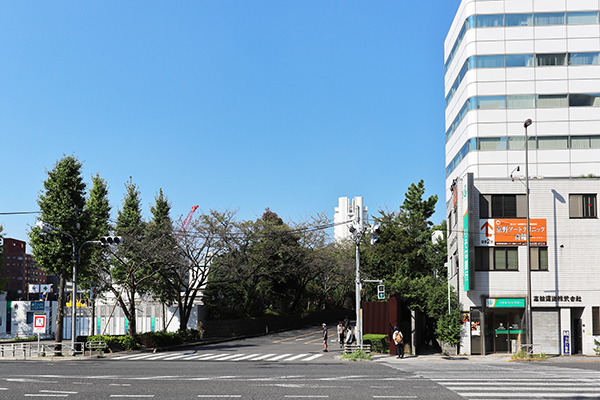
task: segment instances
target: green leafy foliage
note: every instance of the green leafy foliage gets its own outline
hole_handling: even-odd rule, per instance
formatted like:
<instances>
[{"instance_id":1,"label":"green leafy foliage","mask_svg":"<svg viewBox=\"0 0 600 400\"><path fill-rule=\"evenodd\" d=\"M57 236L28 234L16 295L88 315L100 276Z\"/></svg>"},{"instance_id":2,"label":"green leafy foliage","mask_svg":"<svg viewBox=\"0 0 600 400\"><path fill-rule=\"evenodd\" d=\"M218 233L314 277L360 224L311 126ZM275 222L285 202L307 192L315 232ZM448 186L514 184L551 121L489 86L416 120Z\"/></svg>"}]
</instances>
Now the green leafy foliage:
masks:
<instances>
[{"instance_id":1,"label":"green leafy foliage","mask_svg":"<svg viewBox=\"0 0 600 400\"><path fill-rule=\"evenodd\" d=\"M120 335L116 336L110 335L96 335L94 336L89 336L87 341L104 341L108 347L113 351L132 350L139 349L140 346L138 342L136 337L129 335Z\"/></svg>"},{"instance_id":2,"label":"green leafy foliage","mask_svg":"<svg viewBox=\"0 0 600 400\"><path fill-rule=\"evenodd\" d=\"M451 297L451 313L448 315L448 298L447 271L444 264L447 258L446 227L445 221L438 226L434 226L430 219L434 212L437 199L435 195L424 199L425 187L423 181L408 187L403 204L398 211L381 211L377 221L380 225L380 240L377 246L363 246L361 253L361 267L365 275L373 279L383 279L388 292L400 295L403 306L423 314L433 321L437 337L444 342L455 344L460 338L460 322L455 293ZM432 242L432 233L437 230L443 233L441 240ZM374 287L367 287L367 297L375 298Z\"/></svg>"},{"instance_id":3,"label":"green leafy foliage","mask_svg":"<svg viewBox=\"0 0 600 400\"><path fill-rule=\"evenodd\" d=\"M371 352L376 353L384 354L385 353L389 353L390 344L388 335L382 334L365 334L363 337L363 344L371 344Z\"/></svg>"},{"instance_id":4,"label":"green leafy foliage","mask_svg":"<svg viewBox=\"0 0 600 400\"><path fill-rule=\"evenodd\" d=\"M267 314L285 315L299 312L309 309L321 309L333 306L334 301L338 306L343 305L352 285L352 277L347 268L352 265L351 258L346 250L330 243L326 233L323 229L316 228L324 225L324 218L320 216L309 222L298 223L293 226L288 225L268 208L261 217L255 221L247 221L236 224L235 234L229 243L228 251L213 260L205 294L205 301L208 319L257 317ZM347 261L342 260L347 255Z\"/></svg>"},{"instance_id":5,"label":"green leafy foliage","mask_svg":"<svg viewBox=\"0 0 600 400\"><path fill-rule=\"evenodd\" d=\"M352 353L342 355L341 359L348 359L352 361L363 360L371 360L371 354L369 353L364 352L363 350L359 349Z\"/></svg>"}]
</instances>

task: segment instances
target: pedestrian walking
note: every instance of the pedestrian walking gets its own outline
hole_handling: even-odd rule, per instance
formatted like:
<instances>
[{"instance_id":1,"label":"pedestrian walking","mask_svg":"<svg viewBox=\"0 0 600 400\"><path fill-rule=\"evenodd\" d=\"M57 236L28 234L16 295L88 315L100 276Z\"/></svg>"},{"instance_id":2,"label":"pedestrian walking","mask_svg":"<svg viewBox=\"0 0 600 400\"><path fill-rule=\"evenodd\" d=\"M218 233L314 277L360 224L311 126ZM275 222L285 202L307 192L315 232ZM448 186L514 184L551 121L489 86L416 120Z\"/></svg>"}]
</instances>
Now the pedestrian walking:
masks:
<instances>
[{"instance_id":1,"label":"pedestrian walking","mask_svg":"<svg viewBox=\"0 0 600 400\"><path fill-rule=\"evenodd\" d=\"M326 352L328 351L327 342L327 335L328 333L326 323L323 323L322 326L323 328L322 337L324 348L324 350L322 351Z\"/></svg>"},{"instance_id":2,"label":"pedestrian walking","mask_svg":"<svg viewBox=\"0 0 600 400\"><path fill-rule=\"evenodd\" d=\"M398 358L403 358L404 356L404 347L403 336L401 332L398 328L397 326L394 326L393 338L396 348L397 359Z\"/></svg>"}]
</instances>

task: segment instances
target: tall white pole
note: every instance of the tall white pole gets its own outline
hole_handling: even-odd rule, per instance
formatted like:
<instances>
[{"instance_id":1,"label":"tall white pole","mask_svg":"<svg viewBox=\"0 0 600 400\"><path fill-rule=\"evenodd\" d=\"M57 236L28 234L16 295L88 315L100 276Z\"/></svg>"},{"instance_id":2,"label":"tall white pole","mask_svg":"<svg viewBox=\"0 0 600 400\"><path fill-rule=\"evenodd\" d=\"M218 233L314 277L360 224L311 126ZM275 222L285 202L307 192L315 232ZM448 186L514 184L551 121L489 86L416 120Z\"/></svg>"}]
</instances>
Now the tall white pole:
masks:
<instances>
[{"instance_id":1,"label":"tall white pole","mask_svg":"<svg viewBox=\"0 0 600 400\"><path fill-rule=\"evenodd\" d=\"M526 186L526 213L527 251L526 257L527 263L526 262L527 274L527 297L526 301L527 335L527 343L529 346L528 353L533 351L532 323L531 294L531 268L530 245L530 197L528 163L528 137L527 128L532 124L532 120L530 118L524 122L525 134L525 164Z\"/></svg>"},{"instance_id":2,"label":"tall white pole","mask_svg":"<svg viewBox=\"0 0 600 400\"><path fill-rule=\"evenodd\" d=\"M356 292L356 305L355 303L356 311L356 324L355 333L358 345L362 347L362 331L361 298L361 292L360 269L360 246L361 228L358 228L358 234L356 237L356 284L355 288Z\"/></svg>"}]
</instances>

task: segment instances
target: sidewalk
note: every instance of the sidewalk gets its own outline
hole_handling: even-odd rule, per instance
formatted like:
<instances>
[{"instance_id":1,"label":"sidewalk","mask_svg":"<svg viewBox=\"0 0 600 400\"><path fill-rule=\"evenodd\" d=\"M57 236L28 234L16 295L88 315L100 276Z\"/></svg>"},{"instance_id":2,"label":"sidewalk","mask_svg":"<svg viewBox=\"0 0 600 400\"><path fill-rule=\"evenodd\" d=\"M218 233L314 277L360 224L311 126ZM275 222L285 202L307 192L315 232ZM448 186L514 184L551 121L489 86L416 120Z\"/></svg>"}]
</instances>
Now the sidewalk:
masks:
<instances>
[{"instance_id":1,"label":"sidewalk","mask_svg":"<svg viewBox=\"0 0 600 400\"><path fill-rule=\"evenodd\" d=\"M398 363L423 362L439 362L458 361L481 362L523 362L562 363L585 362L600 362L600 356L588 356L579 354L570 356L549 356L545 359L525 361L512 360L512 354L508 354L504 353L500 354L476 355L467 355L447 356L438 352L437 354L411 355L406 356L402 359L398 359L395 355L383 354L373 354L370 359L375 362Z\"/></svg>"}]
</instances>

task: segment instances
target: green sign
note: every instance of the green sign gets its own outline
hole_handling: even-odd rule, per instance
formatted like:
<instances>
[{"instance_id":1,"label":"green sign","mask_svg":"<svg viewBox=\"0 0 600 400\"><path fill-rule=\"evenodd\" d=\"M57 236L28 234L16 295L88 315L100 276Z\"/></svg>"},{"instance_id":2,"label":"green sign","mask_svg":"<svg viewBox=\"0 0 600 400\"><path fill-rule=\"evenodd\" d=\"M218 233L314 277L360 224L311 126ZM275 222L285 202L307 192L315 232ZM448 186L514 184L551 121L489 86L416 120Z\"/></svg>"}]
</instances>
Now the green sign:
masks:
<instances>
[{"instance_id":1,"label":"green sign","mask_svg":"<svg viewBox=\"0 0 600 400\"><path fill-rule=\"evenodd\" d=\"M501 298L497 299L491 298L487 298L487 308L525 308L525 298L509 298L503 299Z\"/></svg>"}]
</instances>

